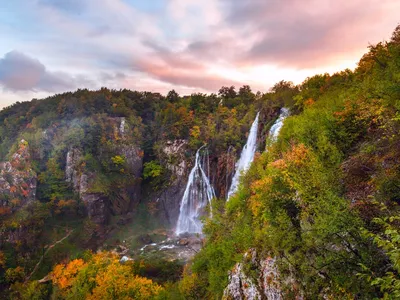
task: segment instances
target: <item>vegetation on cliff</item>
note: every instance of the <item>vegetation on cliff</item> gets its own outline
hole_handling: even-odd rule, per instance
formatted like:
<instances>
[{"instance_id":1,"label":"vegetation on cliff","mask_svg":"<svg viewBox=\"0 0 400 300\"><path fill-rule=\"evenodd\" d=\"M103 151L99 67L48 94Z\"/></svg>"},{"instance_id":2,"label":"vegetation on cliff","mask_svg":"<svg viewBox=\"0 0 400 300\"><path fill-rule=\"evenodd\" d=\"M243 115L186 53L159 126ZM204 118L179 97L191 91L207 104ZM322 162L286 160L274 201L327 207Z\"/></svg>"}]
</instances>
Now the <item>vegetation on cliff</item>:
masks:
<instances>
[{"instance_id":1,"label":"vegetation on cliff","mask_svg":"<svg viewBox=\"0 0 400 300\"><path fill-rule=\"evenodd\" d=\"M260 154L243 180L240 190L225 206L217 201L214 217L205 223L206 245L196 257L191 267L193 274L203 283L201 292L206 298L221 297L228 282L227 273L249 248L254 248L265 257L276 257L279 269L284 298L289 299L301 294L307 299L327 297L331 299L368 299L377 298L394 299L399 296L399 258L398 239L400 235L398 218L400 195L400 113L400 26L389 41L369 47L369 52L362 57L355 72L348 70L333 75L323 74L309 78L298 88L300 92L293 97L292 116L287 119L276 142L268 145L266 151Z\"/></svg>"}]
</instances>

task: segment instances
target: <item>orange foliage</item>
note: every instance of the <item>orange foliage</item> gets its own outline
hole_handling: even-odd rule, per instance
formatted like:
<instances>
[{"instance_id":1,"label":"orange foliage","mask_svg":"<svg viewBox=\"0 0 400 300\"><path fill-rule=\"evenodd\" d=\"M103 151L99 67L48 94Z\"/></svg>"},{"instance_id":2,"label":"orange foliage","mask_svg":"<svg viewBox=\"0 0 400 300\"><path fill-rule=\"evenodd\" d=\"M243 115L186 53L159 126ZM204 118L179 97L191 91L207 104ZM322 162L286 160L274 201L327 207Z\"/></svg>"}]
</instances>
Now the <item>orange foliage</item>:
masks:
<instances>
[{"instance_id":1,"label":"orange foliage","mask_svg":"<svg viewBox=\"0 0 400 300\"><path fill-rule=\"evenodd\" d=\"M15 193L17 191L17 187L16 186L12 186L10 189L11 194L12 193Z\"/></svg>"},{"instance_id":2,"label":"orange foliage","mask_svg":"<svg viewBox=\"0 0 400 300\"><path fill-rule=\"evenodd\" d=\"M2 206L1 208L0 206L0 216L9 215L11 213L11 209L10 207L6 207Z\"/></svg>"},{"instance_id":3,"label":"orange foliage","mask_svg":"<svg viewBox=\"0 0 400 300\"><path fill-rule=\"evenodd\" d=\"M13 207L19 206L21 202L20 199L16 198L15 198L10 201L10 202Z\"/></svg>"},{"instance_id":4,"label":"orange foliage","mask_svg":"<svg viewBox=\"0 0 400 300\"><path fill-rule=\"evenodd\" d=\"M3 268L5 267L6 263L6 257L4 253L5 252L0 251L0 267Z\"/></svg>"},{"instance_id":5,"label":"orange foliage","mask_svg":"<svg viewBox=\"0 0 400 300\"><path fill-rule=\"evenodd\" d=\"M60 200L58 201L53 199L52 202L55 214L59 214L64 213L71 212L75 209L77 204L75 200Z\"/></svg>"},{"instance_id":6,"label":"orange foliage","mask_svg":"<svg viewBox=\"0 0 400 300\"><path fill-rule=\"evenodd\" d=\"M22 194L24 197L28 197L29 193L29 191L27 190L22 189Z\"/></svg>"},{"instance_id":7,"label":"orange foliage","mask_svg":"<svg viewBox=\"0 0 400 300\"><path fill-rule=\"evenodd\" d=\"M251 185L251 195L248 204L249 209L252 211L253 215L257 216L261 214L265 208L263 204L266 193L270 197L278 198L282 197L281 190L273 185L284 183L288 188L294 188L295 184L294 180L292 176L291 170L305 167L309 162L311 158L309 149L303 144L292 145L292 148L283 154L283 158L279 159L268 164L269 174L261 179L254 181Z\"/></svg>"},{"instance_id":8,"label":"orange foliage","mask_svg":"<svg viewBox=\"0 0 400 300\"><path fill-rule=\"evenodd\" d=\"M279 159L275 161L270 163L269 165L274 168L282 170L282 169L286 169L287 168L287 164L286 164L285 160L281 159Z\"/></svg>"},{"instance_id":9,"label":"orange foliage","mask_svg":"<svg viewBox=\"0 0 400 300\"><path fill-rule=\"evenodd\" d=\"M105 252L99 252L91 257L87 262L81 259L77 259L73 260L67 264L60 264L55 266L51 276L53 283L59 288L62 295L67 297L71 296L70 292L74 292L89 281L92 287L90 290L82 289L86 294L82 295L86 299L153 299L163 288L151 280L134 274L133 264L127 263L120 263L119 258L116 254Z\"/></svg>"},{"instance_id":10,"label":"orange foliage","mask_svg":"<svg viewBox=\"0 0 400 300\"><path fill-rule=\"evenodd\" d=\"M53 283L57 285L60 289L66 289L72 286L74 282L79 271L81 271L87 264L81 259L75 259L68 263L67 265L61 264L56 265L53 271L51 276Z\"/></svg>"},{"instance_id":11,"label":"orange foliage","mask_svg":"<svg viewBox=\"0 0 400 300\"><path fill-rule=\"evenodd\" d=\"M334 112L334 116L338 121L342 123L348 120L359 123L363 123L370 127L375 125L379 125L383 119L384 107L380 100L371 100L367 101L364 99L359 99L355 102L345 101L344 107L342 111Z\"/></svg>"},{"instance_id":12,"label":"orange foliage","mask_svg":"<svg viewBox=\"0 0 400 300\"><path fill-rule=\"evenodd\" d=\"M310 98L308 99L304 102L304 104L307 108L308 107L312 106L315 102L312 98Z\"/></svg>"},{"instance_id":13,"label":"orange foliage","mask_svg":"<svg viewBox=\"0 0 400 300\"><path fill-rule=\"evenodd\" d=\"M292 145L291 151L284 153L283 157L286 162L295 166L296 167L301 167L305 165L308 162L309 158L309 151L305 145L303 144Z\"/></svg>"}]
</instances>

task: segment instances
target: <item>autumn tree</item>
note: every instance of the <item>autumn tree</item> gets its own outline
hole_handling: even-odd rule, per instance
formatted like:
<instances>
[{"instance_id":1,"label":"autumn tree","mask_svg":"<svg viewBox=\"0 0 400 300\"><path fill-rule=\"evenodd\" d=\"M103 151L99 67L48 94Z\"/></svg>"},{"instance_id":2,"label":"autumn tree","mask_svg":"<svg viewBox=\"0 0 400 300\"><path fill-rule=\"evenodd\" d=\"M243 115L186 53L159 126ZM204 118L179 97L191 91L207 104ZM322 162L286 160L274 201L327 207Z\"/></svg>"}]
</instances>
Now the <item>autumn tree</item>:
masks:
<instances>
[{"instance_id":1,"label":"autumn tree","mask_svg":"<svg viewBox=\"0 0 400 300\"><path fill-rule=\"evenodd\" d=\"M85 259L75 259L66 264L60 264L55 266L51 276L53 284L56 286L56 295L70 299L149 299L153 299L162 291L162 287L155 283L151 280L137 275L137 268L134 263L130 262L121 263L117 255L107 252L98 252L100 253L90 255Z\"/></svg>"}]
</instances>

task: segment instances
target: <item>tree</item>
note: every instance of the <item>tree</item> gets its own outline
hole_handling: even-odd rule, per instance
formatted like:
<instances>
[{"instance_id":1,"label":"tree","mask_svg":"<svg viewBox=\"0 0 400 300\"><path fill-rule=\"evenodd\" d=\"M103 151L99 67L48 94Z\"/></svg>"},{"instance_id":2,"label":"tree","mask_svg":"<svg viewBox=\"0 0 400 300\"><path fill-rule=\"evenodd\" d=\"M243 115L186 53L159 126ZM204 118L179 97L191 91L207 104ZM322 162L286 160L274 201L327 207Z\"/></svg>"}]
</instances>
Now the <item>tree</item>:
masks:
<instances>
[{"instance_id":1,"label":"tree","mask_svg":"<svg viewBox=\"0 0 400 300\"><path fill-rule=\"evenodd\" d=\"M237 95L236 91L234 86L228 87L222 86L224 87L221 87L218 93L219 96L225 99L232 99L236 97Z\"/></svg>"},{"instance_id":2,"label":"tree","mask_svg":"<svg viewBox=\"0 0 400 300\"><path fill-rule=\"evenodd\" d=\"M70 299L153 299L164 289L149 279L137 275L137 268L133 262L120 263L118 255L108 252L100 252L96 254L90 255L85 259L75 259L66 264L60 264L55 266L51 275L52 282L56 288L56 297L60 297Z\"/></svg>"},{"instance_id":3,"label":"tree","mask_svg":"<svg viewBox=\"0 0 400 300\"><path fill-rule=\"evenodd\" d=\"M245 85L239 89L239 91L238 95L241 99L243 104L247 105L251 104L255 99L255 96L251 89L249 85Z\"/></svg>"},{"instance_id":4,"label":"tree","mask_svg":"<svg viewBox=\"0 0 400 300\"><path fill-rule=\"evenodd\" d=\"M179 94L174 90L170 90L172 91L169 91L167 96L166 99L168 101L172 103L178 102L179 100Z\"/></svg>"}]
</instances>

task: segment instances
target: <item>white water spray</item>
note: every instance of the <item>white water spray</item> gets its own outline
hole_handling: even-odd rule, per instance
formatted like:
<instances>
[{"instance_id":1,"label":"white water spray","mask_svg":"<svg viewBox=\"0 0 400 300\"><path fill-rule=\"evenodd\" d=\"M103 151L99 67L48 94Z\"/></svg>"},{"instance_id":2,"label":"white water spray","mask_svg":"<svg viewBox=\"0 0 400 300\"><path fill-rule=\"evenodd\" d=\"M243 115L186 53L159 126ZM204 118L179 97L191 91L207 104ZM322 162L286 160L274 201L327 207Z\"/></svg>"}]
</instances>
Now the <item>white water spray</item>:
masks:
<instances>
[{"instance_id":1,"label":"white water spray","mask_svg":"<svg viewBox=\"0 0 400 300\"><path fill-rule=\"evenodd\" d=\"M259 112L258 112L250 130L247 141L241 153L240 159L237 162L235 166L235 173L232 179L232 182L228 194L227 200L237 191L239 183L239 179L242 173L248 170L253 160L256 149L257 143L257 135L259 119Z\"/></svg>"},{"instance_id":2,"label":"white water spray","mask_svg":"<svg viewBox=\"0 0 400 300\"><path fill-rule=\"evenodd\" d=\"M204 214L204 209L211 201L215 196L214 190L210 183L207 173L209 173L208 151L205 151L205 156L201 157L200 151L204 146L200 147L196 153L195 164L189 175L188 181L181 203L180 212L176 229L176 235L179 235L183 233L202 233L203 224L199 219L200 216ZM206 172L204 169L206 167Z\"/></svg>"},{"instance_id":3,"label":"white water spray","mask_svg":"<svg viewBox=\"0 0 400 300\"><path fill-rule=\"evenodd\" d=\"M286 118L289 114L289 110L286 108L282 108L278 119L275 122L270 129L269 134L269 138L272 140L276 140L283 125L283 123Z\"/></svg>"}]
</instances>

